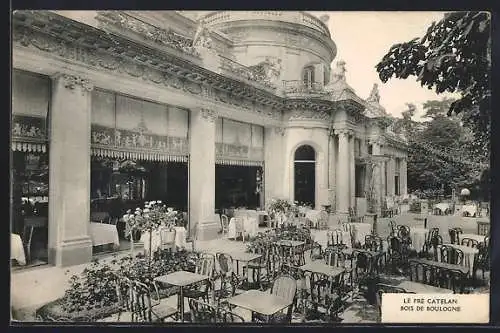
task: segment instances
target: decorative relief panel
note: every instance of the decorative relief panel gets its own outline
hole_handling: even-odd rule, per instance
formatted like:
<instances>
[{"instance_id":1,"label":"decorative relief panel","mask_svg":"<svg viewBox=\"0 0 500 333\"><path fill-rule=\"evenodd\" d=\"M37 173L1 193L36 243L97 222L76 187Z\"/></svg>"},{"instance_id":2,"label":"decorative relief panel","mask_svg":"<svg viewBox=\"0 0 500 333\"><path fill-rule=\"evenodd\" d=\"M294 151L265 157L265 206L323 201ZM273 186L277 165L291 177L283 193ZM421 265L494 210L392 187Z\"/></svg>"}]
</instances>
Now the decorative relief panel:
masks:
<instances>
[{"instance_id":1,"label":"decorative relief panel","mask_svg":"<svg viewBox=\"0 0 500 333\"><path fill-rule=\"evenodd\" d=\"M106 146L112 148L118 148L146 150L149 152L154 152L167 153L175 155L183 155L188 153L188 142L186 138L164 136L145 133L141 131L136 131L117 129L96 125L92 124L91 142L93 145Z\"/></svg>"},{"instance_id":2,"label":"decorative relief panel","mask_svg":"<svg viewBox=\"0 0 500 333\"><path fill-rule=\"evenodd\" d=\"M27 138L36 140L45 141L47 138L46 123L46 119L37 117L27 116L13 115L12 120L12 134L13 138Z\"/></svg>"},{"instance_id":3,"label":"decorative relief panel","mask_svg":"<svg viewBox=\"0 0 500 333\"><path fill-rule=\"evenodd\" d=\"M305 110L295 110L288 113L288 119L291 120L328 120L331 118L330 117L329 113L321 111Z\"/></svg>"}]
</instances>

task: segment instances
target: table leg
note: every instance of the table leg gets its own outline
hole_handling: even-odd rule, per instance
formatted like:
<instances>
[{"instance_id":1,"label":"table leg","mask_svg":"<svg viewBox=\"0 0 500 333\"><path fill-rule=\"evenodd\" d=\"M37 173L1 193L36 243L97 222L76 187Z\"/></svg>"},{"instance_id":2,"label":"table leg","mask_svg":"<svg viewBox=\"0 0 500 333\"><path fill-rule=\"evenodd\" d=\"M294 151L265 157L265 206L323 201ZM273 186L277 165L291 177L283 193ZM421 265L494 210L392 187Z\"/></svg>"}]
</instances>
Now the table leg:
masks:
<instances>
[{"instance_id":1,"label":"table leg","mask_svg":"<svg viewBox=\"0 0 500 333\"><path fill-rule=\"evenodd\" d=\"M178 298L179 305L178 308L180 312L180 321L183 322L184 322L184 300L183 291L183 287L181 286L179 291Z\"/></svg>"}]
</instances>

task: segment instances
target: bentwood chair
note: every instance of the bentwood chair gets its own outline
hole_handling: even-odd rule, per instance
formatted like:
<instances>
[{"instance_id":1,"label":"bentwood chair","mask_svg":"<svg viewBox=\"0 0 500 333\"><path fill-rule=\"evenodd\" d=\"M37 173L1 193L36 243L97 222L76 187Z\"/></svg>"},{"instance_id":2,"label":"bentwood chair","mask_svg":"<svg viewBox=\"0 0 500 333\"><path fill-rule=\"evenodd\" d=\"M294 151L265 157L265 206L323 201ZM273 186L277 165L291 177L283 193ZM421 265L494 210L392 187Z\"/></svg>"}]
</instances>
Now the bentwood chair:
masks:
<instances>
[{"instance_id":1,"label":"bentwood chair","mask_svg":"<svg viewBox=\"0 0 500 333\"><path fill-rule=\"evenodd\" d=\"M292 312L296 302L297 283L294 277L287 275L282 275L275 279L270 291L271 294L277 296L290 302L290 306L287 308L285 313L279 312L269 317L269 322L276 323L290 323L292 318ZM266 321L262 315L257 314L253 314L254 321Z\"/></svg>"},{"instance_id":2,"label":"bentwood chair","mask_svg":"<svg viewBox=\"0 0 500 333\"><path fill-rule=\"evenodd\" d=\"M460 244L461 242L461 245L474 248L477 248L479 243L476 239L466 238L462 238Z\"/></svg>"},{"instance_id":3,"label":"bentwood chair","mask_svg":"<svg viewBox=\"0 0 500 333\"><path fill-rule=\"evenodd\" d=\"M228 254L224 253L216 253L217 269L217 278L220 279L220 290L214 290L217 305L218 303L219 305L222 299L234 296L237 288L241 283L240 279L233 269L234 263L232 256Z\"/></svg>"},{"instance_id":4,"label":"bentwood chair","mask_svg":"<svg viewBox=\"0 0 500 333\"><path fill-rule=\"evenodd\" d=\"M217 308L210 304L194 299L189 299L189 305L191 317L191 323L210 323L212 324L217 322L218 314Z\"/></svg>"},{"instance_id":5,"label":"bentwood chair","mask_svg":"<svg viewBox=\"0 0 500 333\"><path fill-rule=\"evenodd\" d=\"M229 228L229 219L227 215L223 214L222 214L220 219L221 223L222 234L223 236L228 234Z\"/></svg>"},{"instance_id":6,"label":"bentwood chair","mask_svg":"<svg viewBox=\"0 0 500 333\"><path fill-rule=\"evenodd\" d=\"M379 315L381 315L382 298L382 294L387 293L408 293L405 289L386 284L379 283L376 287L377 292L376 295L376 301L377 307L379 311Z\"/></svg>"},{"instance_id":7,"label":"bentwood chair","mask_svg":"<svg viewBox=\"0 0 500 333\"><path fill-rule=\"evenodd\" d=\"M463 233L462 229L457 227L458 228L455 228L449 229L450 243L453 244L459 244L459 240L460 234L461 234Z\"/></svg>"},{"instance_id":8,"label":"bentwood chair","mask_svg":"<svg viewBox=\"0 0 500 333\"><path fill-rule=\"evenodd\" d=\"M209 277L209 279L190 286L184 289L184 297L188 298L198 299L200 298L207 302L210 300L209 293L213 288L213 284L214 282L213 277L215 269L215 259L214 255L206 253L202 253L196 264L195 272L196 274L205 275Z\"/></svg>"}]
</instances>

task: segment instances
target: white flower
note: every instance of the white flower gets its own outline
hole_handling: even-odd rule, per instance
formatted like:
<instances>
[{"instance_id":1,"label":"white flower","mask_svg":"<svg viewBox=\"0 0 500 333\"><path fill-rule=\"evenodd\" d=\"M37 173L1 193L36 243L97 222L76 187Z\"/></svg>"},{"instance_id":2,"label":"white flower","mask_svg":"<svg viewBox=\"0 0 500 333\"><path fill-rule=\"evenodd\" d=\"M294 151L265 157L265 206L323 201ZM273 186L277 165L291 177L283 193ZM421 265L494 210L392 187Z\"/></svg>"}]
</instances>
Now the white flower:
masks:
<instances>
[{"instance_id":1,"label":"white flower","mask_svg":"<svg viewBox=\"0 0 500 333\"><path fill-rule=\"evenodd\" d=\"M150 205L152 205L156 204L156 201L152 201L151 200Z\"/></svg>"},{"instance_id":2,"label":"white flower","mask_svg":"<svg viewBox=\"0 0 500 333\"><path fill-rule=\"evenodd\" d=\"M163 202L160 200L155 201L159 204L161 204Z\"/></svg>"},{"instance_id":3,"label":"white flower","mask_svg":"<svg viewBox=\"0 0 500 333\"><path fill-rule=\"evenodd\" d=\"M139 211L137 211L136 210L135 215L139 215L142 213Z\"/></svg>"},{"instance_id":4,"label":"white flower","mask_svg":"<svg viewBox=\"0 0 500 333\"><path fill-rule=\"evenodd\" d=\"M143 204L148 205L149 203L149 201L145 201L145 203Z\"/></svg>"},{"instance_id":5,"label":"white flower","mask_svg":"<svg viewBox=\"0 0 500 333\"><path fill-rule=\"evenodd\" d=\"M149 213L150 211L150 209L149 208L145 208L143 211L143 213Z\"/></svg>"}]
</instances>

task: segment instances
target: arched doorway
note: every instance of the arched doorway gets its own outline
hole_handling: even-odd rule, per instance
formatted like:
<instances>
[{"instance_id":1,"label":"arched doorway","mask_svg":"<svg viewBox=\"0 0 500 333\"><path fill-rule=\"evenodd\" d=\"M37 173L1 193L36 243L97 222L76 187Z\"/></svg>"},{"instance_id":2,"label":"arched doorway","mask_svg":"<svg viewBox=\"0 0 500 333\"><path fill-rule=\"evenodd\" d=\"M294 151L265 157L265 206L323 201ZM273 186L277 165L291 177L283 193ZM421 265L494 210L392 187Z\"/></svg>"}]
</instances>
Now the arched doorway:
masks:
<instances>
[{"instance_id":1,"label":"arched doorway","mask_svg":"<svg viewBox=\"0 0 500 333\"><path fill-rule=\"evenodd\" d=\"M315 179L316 153L314 148L309 145L302 145L296 149L294 157L294 200L302 204L306 204L315 207Z\"/></svg>"}]
</instances>

